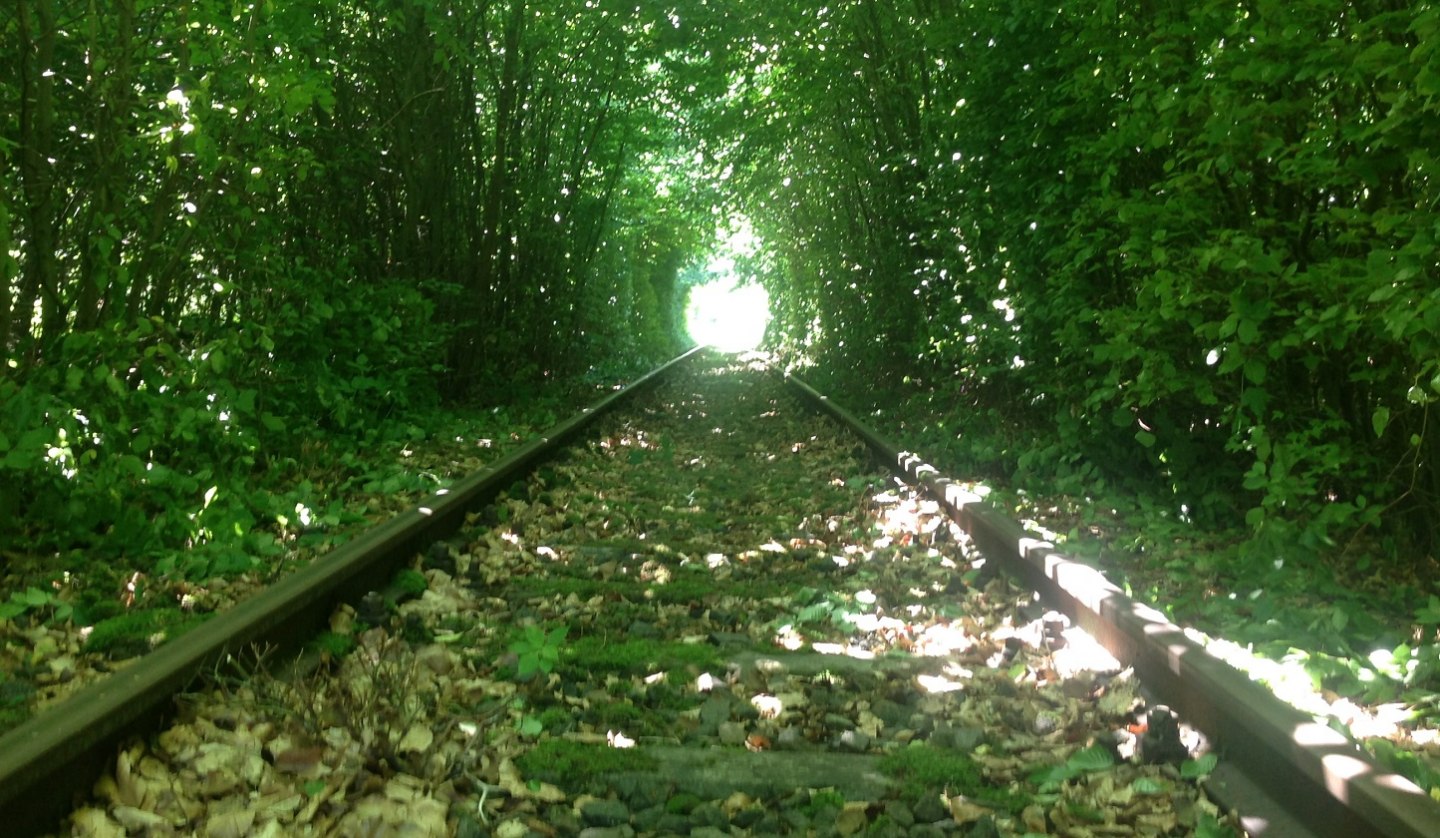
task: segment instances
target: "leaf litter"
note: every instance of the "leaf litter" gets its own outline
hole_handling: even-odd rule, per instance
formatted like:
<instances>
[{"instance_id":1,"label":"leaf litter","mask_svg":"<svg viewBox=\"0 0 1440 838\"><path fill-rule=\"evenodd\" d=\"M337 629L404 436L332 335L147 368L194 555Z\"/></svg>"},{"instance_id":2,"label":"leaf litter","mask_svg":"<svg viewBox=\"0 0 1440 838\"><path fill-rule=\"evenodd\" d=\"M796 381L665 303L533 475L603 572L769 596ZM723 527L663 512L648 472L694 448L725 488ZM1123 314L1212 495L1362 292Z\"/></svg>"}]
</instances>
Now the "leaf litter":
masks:
<instances>
[{"instance_id":1,"label":"leaf litter","mask_svg":"<svg viewBox=\"0 0 1440 838\"><path fill-rule=\"evenodd\" d=\"M1215 763L1198 738L1163 708L1149 706L1137 681L1081 630L990 569L936 505L878 468L858 441L796 406L775 377L759 367L715 361L697 363L475 516L471 527L415 559L426 589L398 601L378 595L332 614L331 635L349 642L286 662L258 649L183 698L179 721L148 741L131 743L62 830L75 835L544 835L715 834L1228 835L1239 831L1205 794L1203 780ZM686 774L695 754L704 756L703 770Z\"/></svg>"}]
</instances>

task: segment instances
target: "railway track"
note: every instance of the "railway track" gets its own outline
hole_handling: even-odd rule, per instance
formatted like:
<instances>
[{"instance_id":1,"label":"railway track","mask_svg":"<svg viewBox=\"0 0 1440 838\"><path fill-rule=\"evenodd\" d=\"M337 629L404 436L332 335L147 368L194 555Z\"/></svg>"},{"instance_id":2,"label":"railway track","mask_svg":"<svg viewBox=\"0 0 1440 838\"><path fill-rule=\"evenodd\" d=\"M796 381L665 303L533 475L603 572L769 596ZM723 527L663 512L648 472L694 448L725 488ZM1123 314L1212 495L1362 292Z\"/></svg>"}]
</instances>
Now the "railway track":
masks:
<instances>
[{"instance_id":1,"label":"railway track","mask_svg":"<svg viewBox=\"0 0 1440 838\"><path fill-rule=\"evenodd\" d=\"M0 740L0 813L17 834L256 834L800 834L1201 834L1436 835L1437 806L1406 781L1383 772L1350 744L1212 659L1176 628L1030 536L913 456L897 450L800 382L687 355L553 430L540 440L192 631ZM832 415L818 422L802 401Z\"/></svg>"}]
</instances>

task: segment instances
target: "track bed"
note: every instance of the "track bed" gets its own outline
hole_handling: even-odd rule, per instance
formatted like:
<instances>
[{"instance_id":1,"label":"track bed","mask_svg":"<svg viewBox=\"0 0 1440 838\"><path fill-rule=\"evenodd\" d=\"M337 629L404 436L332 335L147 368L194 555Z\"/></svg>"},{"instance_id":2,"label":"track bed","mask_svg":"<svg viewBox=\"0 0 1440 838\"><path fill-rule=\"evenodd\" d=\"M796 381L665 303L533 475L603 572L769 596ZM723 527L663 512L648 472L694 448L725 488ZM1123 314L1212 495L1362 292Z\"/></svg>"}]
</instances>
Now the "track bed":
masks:
<instances>
[{"instance_id":1,"label":"track bed","mask_svg":"<svg viewBox=\"0 0 1440 838\"><path fill-rule=\"evenodd\" d=\"M1138 680L1084 634L983 561L935 503L894 480L857 437L803 407L774 375L713 359L694 361L480 511L459 532L419 554L397 586L333 610L329 632L300 659L250 649L185 696L179 718L160 734L132 741L86 803L61 828L74 834L339 835L895 835L1225 835L1236 820L1207 799L1202 780L1213 763L1165 711L1149 706Z\"/></svg>"}]
</instances>

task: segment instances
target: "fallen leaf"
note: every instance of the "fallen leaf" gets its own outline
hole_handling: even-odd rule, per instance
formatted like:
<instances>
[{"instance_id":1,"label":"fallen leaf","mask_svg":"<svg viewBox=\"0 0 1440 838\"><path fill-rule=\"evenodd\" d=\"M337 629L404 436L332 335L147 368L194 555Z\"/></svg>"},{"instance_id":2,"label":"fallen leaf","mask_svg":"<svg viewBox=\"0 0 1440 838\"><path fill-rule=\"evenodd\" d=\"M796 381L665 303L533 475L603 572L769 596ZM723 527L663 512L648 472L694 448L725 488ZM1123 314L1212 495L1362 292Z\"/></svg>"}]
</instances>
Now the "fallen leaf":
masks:
<instances>
[{"instance_id":1,"label":"fallen leaf","mask_svg":"<svg viewBox=\"0 0 1440 838\"><path fill-rule=\"evenodd\" d=\"M235 810L213 816L206 821L203 832L205 838L244 838L251 833L256 815L255 811L245 810Z\"/></svg>"},{"instance_id":2,"label":"fallen leaf","mask_svg":"<svg viewBox=\"0 0 1440 838\"><path fill-rule=\"evenodd\" d=\"M520 776L511 759L507 758L502 760L498 768L499 785L513 797L520 799L532 799L544 802L559 802L565 800L566 794L554 785L541 782L529 783Z\"/></svg>"},{"instance_id":3,"label":"fallen leaf","mask_svg":"<svg viewBox=\"0 0 1440 838\"><path fill-rule=\"evenodd\" d=\"M959 824L967 824L976 821L985 816L993 814L993 810L971 802L964 795L958 795L947 800L952 819Z\"/></svg>"},{"instance_id":4,"label":"fallen leaf","mask_svg":"<svg viewBox=\"0 0 1440 838\"><path fill-rule=\"evenodd\" d=\"M846 802L836 818L834 827L838 834L842 836L855 835L865 830L869 823L868 808L870 803L863 801Z\"/></svg>"},{"instance_id":5,"label":"fallen leaf","mask_svg":"<svg viewBox=\"0 0 1440 838\"><path fill-rule=\"evenodd\" d=\"M397 751L401 753L422 753L429 749L434 741L434 734L428 726L421 723L415 723L408 730L397 746Z\"/></svg>"}]
</instances>

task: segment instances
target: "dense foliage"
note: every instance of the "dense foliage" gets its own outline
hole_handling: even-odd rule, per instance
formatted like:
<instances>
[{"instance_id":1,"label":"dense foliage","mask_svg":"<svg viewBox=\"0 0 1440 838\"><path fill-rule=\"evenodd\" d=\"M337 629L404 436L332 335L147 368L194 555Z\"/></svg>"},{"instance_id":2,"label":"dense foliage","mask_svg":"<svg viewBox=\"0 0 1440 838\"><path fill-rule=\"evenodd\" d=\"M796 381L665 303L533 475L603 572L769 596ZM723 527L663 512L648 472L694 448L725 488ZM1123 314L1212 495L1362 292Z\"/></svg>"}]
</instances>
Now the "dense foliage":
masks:
<instances>
[{"instance_id":1,"label":"dense foliage","mask_svg":"<svg viewBox=\"0 0 1440 838\"><path fill-rule=\"evenodd\" d=\"M772 287L782 342L796 353L884 380L910 374L970 437L956 445L979 464L1072 490L1169 495L1165 508L1188 521L1245 520L1258 553L1296 557L1363 535L1421 572L1440 541L1440 440L1427 421L1440 395L1440 294L1435 237L1440 214L1432 137L1440 126L1440 8L1330 0L1162 5L1115 1L1081 9L1031 4L851 1L728 18L730 79L708 126L710 141L732 161L738 199L781 265Z\"/></svg>"},{"instance_id":2,"label":"dense foliage","mask_svg":"<svg viewBox=\"0 0 1440 838\"><path fill-rule=\"evenodd\" d=\"M675 277L708 235L709 210L660 188L673 152L673 105L658 95L647 56L667 20L642 7L602 11L587 3L396 0L377 3L298 2L21 0L0 11L0 321L0 533L32 551L92 543L132 554L246 532L285 509L245 489L257 473L282 484L322 458L326 434L363 438L443 396L498 404L529 392L539 381L653 359L675 348Z\"/></svg>"},{"instance_id":3,"label":"dense foliage","mask_svg":"<svg viewBox=\"0 0 1440 838\"><path fill-rule=\"evenodd\" d=\"M1080 498L1091 516L1131 504L1149 545L1232 525L1224 550L1193 549L1134 582L1225 609L1285 655L1296 644L1375 699L1434 683L1440 507L1440 438L1428 421L1440 394L1440 185L1433 137L1440 136L1440 7L1355 0L1106 1L1078 7L1013 2L676 0L17 0L0 7L0 576L1 615L63 623L132 607L141 574L171 583L239 574L305 530L361 519L352 496L393 494L405 482L374 452L426 440L451 450L436 405L535 406L538 386L557 379L608 380L677 348L686 287L724 263L765 284L774 308L770 343L791 363L818 365L951 470ZM1264 592L1286 584L1294 615L1316 605L1300 640ZM113 564L81 599L65 569ZM723 235L743 230L758 243L705 259Z\"/></svg>"}]
</instances>

